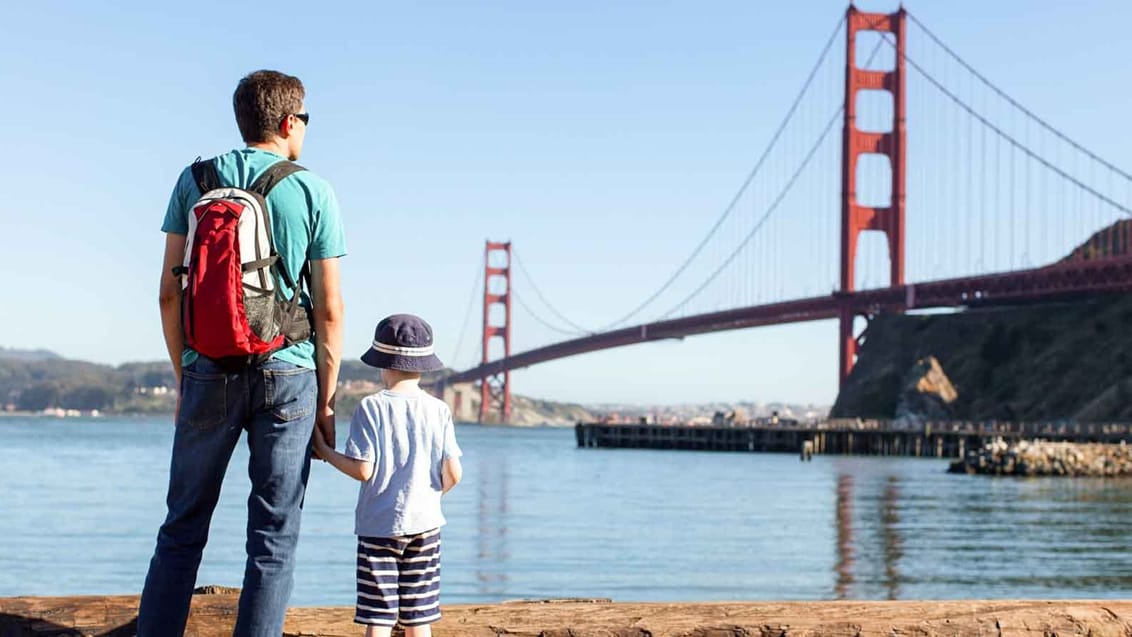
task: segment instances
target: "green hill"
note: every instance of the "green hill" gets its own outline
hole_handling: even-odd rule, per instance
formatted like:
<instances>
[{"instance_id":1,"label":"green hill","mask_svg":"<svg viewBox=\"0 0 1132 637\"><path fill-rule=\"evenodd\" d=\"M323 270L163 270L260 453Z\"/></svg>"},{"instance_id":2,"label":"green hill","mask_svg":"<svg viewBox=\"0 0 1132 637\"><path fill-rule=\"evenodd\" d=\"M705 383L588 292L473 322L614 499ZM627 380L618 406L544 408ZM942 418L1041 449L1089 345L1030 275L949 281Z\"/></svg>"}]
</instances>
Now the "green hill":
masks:
<instances>
[{"instance_id":1,"label":"green hill","mask_svg":"<svg viewBox=\"0 0 1132 637\"><path fill-rule=\"evenodd\" d=\"M0 407L26 411L37 411L54 407L83 410L147 412L171 411L174 399L171 394L175 381L169 364L160 362L128 363L116 367L89 362L65 359L53 354L36 356L0 356ZM8 353L15 350L3 350Z\"/></svg>"}]
</instances>

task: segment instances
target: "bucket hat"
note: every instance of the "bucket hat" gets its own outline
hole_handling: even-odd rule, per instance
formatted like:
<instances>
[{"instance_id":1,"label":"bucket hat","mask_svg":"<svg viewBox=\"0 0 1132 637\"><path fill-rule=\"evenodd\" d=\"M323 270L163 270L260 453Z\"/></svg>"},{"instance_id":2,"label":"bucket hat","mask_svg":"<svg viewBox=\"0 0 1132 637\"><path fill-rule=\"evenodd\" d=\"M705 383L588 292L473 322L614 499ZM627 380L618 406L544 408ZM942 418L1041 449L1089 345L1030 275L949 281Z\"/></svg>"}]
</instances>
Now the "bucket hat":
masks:
<instances>
[{"instance_id":1,"label":"bucket hat","mask_svg":"<svg viewBox=\"0 0 1132 637\"><path fill-rule=\"evenodd\" d=\"M420 317L409 314L395 314L382 319L377 326L372 346L360 357L363 362L374 367L410 372L426 372L442 370L444 366L434 352L432 327Z\"/></svg>"}]
</instances>

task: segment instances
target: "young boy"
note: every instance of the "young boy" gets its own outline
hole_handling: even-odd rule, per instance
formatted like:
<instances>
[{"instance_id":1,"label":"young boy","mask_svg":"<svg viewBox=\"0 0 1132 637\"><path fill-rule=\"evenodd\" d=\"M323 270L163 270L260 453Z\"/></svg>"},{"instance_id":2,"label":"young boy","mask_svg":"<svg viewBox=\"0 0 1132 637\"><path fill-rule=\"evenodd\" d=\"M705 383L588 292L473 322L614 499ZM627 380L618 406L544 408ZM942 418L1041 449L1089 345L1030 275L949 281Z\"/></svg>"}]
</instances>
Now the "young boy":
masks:
<instances>
[{"instance_id":1,"label":"young boy","mask_svg":"<svg viewBox=\"0 0 1132 637\"><path fill-rule=\"evenodd\" d=\"M430 624L439 619L440 527L446 523L441 511L441 495L460 482L462 471L451 412L445 404L419 388L421 373L444 368L433 352L432 328L420 317L404 314L386 317L378 324L373 345L360 360L380 369L385 390L364 398L354 413L344 453L336 452L315 428L314 445L319 456L345 474L362 482L356 507L355 532L358 536L356 622L367 625L366 637L388 637L399 619L407 637L431 637Z\"/></svg>"}]
</instances>

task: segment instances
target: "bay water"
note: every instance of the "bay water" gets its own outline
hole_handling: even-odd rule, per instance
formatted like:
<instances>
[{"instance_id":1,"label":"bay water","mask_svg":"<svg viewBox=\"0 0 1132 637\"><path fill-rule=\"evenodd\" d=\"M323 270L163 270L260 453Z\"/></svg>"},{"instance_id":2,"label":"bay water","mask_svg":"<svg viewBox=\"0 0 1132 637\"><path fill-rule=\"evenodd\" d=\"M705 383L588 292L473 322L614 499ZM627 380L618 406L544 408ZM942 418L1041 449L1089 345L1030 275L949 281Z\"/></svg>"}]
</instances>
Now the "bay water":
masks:
<instances>
[{"instance_id":1,"label":"bay water","mask_svg":"<svg viewBox=\"0 0 1132 637\"><path fill-rule=\"evenodd\" d=\"M796 455L576 448L573 429L484 427L461 423L456 432L464 453L465 480L444 499L442 596L445 603L473 603L525 598L607 597L622 601L1013 598L1132 598L1132 481L1125 479L994 478L946 474L946 460L819 456L803 464ZM0 419L0 596L139 593L162 517L172 431L168 418L69 419L4 417ZM308 488L292 606L354 604L354 540L352 529L356 482L315 461ZM244 560L247 449L241 444L231 462L197 583L240 586Z\"/></svg>"}]
</instances>

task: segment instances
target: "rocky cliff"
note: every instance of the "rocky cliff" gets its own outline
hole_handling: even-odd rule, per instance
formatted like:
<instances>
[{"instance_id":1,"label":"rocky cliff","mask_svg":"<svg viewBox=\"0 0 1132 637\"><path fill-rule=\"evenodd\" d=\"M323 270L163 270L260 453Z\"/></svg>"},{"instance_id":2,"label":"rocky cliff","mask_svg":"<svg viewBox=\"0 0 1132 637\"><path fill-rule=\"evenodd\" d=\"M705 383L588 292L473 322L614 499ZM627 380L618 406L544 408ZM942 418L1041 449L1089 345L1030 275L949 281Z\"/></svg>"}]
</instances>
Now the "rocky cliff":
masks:
<instances>
[{"instance_id":1,"label":"rocky cliff","mask_svg":"<svg viewBox=\"0 0 1132 637\"><path fill-rule=\"evenodd\" d=\"M1082 421L1132 420L1132 296L1124 295L1073 303L968 310L960 313L917 315L879 315L869 323L856 365L830 413L836 417L891 418L895 416L911 371L917 363L933 356L957 395L947 406L955 419L1044 420L1070 419Z\"/></svg>"}]
</instances>

